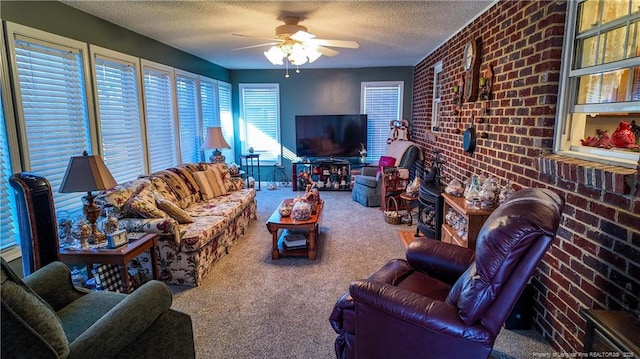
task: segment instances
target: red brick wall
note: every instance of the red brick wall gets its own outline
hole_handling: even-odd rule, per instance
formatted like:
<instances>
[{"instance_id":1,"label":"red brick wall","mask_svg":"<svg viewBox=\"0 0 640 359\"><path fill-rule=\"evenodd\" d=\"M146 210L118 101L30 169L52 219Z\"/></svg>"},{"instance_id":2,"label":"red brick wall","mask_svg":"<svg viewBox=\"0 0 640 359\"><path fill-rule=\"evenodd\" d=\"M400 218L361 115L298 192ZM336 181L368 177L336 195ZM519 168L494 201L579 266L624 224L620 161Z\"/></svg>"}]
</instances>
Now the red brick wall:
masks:
<instances>
[{"instance_id":1,"label":"red brick wall","mask_svg":"<svg viewBox=\"0 0 640 359\"><path fill-rule=\"evenodd\" d=\"M473 174L492 174L504 180L509 179L521 187L547 187L558 191L566 200L563 219L558 235L534 276L535 322L537 328L558 351L571 352L582 350L585 322L579 314L580 308L622 308L625 285L632 285L631 293L625 294L633 306L637 304L640 291L640 200L636 194L636 183L640 177L640 161L637 169L626 169L574 160L551 154L552 150L566 7L566 3L557 1L503 1L496 4L414 68L412 138L426 148L427 156L431 148L439 149L446 160L444 175L462 180ZM456 106L453 102L452 86L462 71L463 45L472 38L480 38L482 43L481 72L493 65L494 81L489 116L481 116L482 101L462 104L459 115L455 115ZM433 94L433 65L443 60L443 89L440 124L436 142L427 141L426 131L431 127L431 102ZM478 134L486 133L488 138L479 138L476 151L471 157L464 152L462 146L463 132L470 124L472 115L485 123L475 124Z\"/></svg>"}]
</instances>

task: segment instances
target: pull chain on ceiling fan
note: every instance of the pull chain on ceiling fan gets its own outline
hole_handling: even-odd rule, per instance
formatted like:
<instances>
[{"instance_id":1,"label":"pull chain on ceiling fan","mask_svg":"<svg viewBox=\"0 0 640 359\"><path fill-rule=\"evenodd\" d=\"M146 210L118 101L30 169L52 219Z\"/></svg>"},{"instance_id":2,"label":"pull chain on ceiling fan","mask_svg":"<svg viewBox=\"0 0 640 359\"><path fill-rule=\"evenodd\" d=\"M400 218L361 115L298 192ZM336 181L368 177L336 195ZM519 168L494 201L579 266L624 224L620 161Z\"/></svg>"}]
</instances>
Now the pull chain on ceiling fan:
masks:
<instances>
[{"instance_id":1,"label":"pull chain on ceiling fan","mask_svg":"<svg viewBox=\"0 0 640 359\"><path fill-rule=\"evenodd\" d=\"M330 56L335 56L339 52L328 47L354 48L358 48L359 44L355 41L316 39L314 34L307 32L307 28L299 24L300 18L293 16L287 16L283 18L284 24L275 28L275 35L274 42L261 44L238 48L233 50L240 50L266 46L272 46L269 50L263 53L273 65L285 65L286 71L286 77L289 77L288 70L288 64L297 66L296 72L299 72L299 66L304 64L313 62L323 55ZM233 34L234 36L251 37L239 34Z\"/></svg>"}]
</instances>

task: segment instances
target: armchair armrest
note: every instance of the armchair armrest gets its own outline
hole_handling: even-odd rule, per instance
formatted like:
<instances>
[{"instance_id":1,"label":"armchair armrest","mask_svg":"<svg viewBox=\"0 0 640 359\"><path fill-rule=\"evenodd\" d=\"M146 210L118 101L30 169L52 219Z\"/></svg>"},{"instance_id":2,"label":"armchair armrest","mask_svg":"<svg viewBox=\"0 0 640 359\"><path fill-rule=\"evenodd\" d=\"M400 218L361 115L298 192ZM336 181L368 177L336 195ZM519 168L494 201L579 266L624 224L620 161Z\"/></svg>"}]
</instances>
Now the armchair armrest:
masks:
<instances>
[{"instance_id":1,"label":"armchair armrest","mask_svg":"<svg viewBox=\"0 0 640 359\"><path fill-rule=\"evenodd\" d=\"M56 311L64 307L84 295L91 291L78 288L72 284L70 270L63 262L52 262L29 275L22 280L52 307Z\"/></svg>"},{"instance_id":2,"label":"armchair armrest","mask_svg":"<svg viewBox=\"0 0 640 359\"><path fill-rule=\"evenodd\" d=\"M397 323L407 323L407 329L412 333L409 337L416 338L416 327L426 330L422 334L426 337L434 334L445 335L450 337L467 339L477 342L487 342L491 340L491 336L487 329L479 324L469 326L463 323L459 317L455 306L439 301L387 284L370 280L352 282L350 286L349 291L355 303L356 309L357 336L362 325L373 325L376 338L366 338L365 343L386 342L402 334L397 332L403 327ZM388 317L392 317L395 323L387 325L379 320ZM372 322L367 324L368 319L377 321L374 326ZM378 312L369 318L370 312Z\"/></svg>"},{"instance_id":3,"label":"armchair armrest","mask_svg":"<svg viewBox=\"0 0 640 359\"><path fill-rule=\"evenodd\" d=\"M363 166L362 168L361 166L362 174L362 175L366 176L375 177L377 173L378 169L378 167L374 166Z\"/></svg>"},{"instance_id":4,"label":"armchair armrest","mask_svg":"<svg viewBox=\"0 0 640 359\"><path fill-rule=\"evenodd\" d=\"M120 226L128 232L141 232L155 234L172 237L178 247L180 245L181 239L179 227L179 223L175 219L169 218L153 218L149 219L139 218L123 218L119 220Z\"/></svg>"},{"instance_id":5,"label":"armchair armrest","mask_svg":"<svg viewBox=\"0 0 640 359\"><path fill-rule=\"evenodd\" d=\"M133 341L150 327L161 315L169 310L172 302L172 295L167 285L155 280L148 282L130 294L90 327L70 344L71 359L74 353L83 358L102 358L113 357L123 348Z\"/></svg>"},{"instance_id":6,"label":"armchair armrest","mask_svg":"<svg viewBox=\"0 0 640 359\"><path fill-rule=\"evenodd\" d=\"M428 273L434 277L446 282L452 285L468 268L475 258L475 253L473 250L455 245L427 238L418 238L411 242L406 254L407 261L418 271Z\"/></svg>"}]
</instances>

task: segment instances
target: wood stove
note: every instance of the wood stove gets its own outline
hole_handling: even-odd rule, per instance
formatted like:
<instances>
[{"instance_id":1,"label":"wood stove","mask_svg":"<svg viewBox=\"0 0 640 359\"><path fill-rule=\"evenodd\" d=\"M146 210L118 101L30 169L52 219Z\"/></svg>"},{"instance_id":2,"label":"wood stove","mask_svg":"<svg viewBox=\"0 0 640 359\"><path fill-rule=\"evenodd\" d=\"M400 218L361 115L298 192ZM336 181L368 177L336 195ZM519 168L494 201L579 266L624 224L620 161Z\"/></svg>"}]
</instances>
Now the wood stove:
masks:
<instances>
[{"instance_id":1,"label":"wood stove","mask_svg":"<svg viewBox=\"0 0 640 359\"><path fill-rule=\"evenodd\" d=\"M425 236L437 240L441 240L441 229L443 221L443 212L444 200L442 194L442 189L438 182L434 182L430 183L422 183L419 189L418 210L418 223L415 236L418 236L420 232Z\"/></svg>"}]
</instances>

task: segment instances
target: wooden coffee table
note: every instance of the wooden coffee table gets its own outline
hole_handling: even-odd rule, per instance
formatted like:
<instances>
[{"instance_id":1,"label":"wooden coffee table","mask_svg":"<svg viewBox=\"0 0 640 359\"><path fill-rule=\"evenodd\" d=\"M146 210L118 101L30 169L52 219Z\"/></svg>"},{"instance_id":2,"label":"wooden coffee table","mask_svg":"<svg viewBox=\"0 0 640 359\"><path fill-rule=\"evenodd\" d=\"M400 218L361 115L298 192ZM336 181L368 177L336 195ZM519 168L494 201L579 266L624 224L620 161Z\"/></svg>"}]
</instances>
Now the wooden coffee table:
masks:
<instances>
[{"instance_id":1,"label":"wooden coffee table","mask_svg":"<svg viewBox=\"0 0 640 359\"><path fill-rule=\"evenodd\" d=\"M284 204L293 205L293 199L286 199L276 209L269 218L266 224L269 231L272 235L272 259L277 260L281 256L305 256L312 260L316 260L316 241L319 235L319 227L323 210L323 203L322 199L317 206L316 212L312 214L308 220L294 220L291 216L285 217L281 217L279 213L279 208ZM294 231L299 230L306 230L305 236L307 240L307 244L305 248L293 249L288 249L284 247L282 233L285 229Z\"/></svg>"}]
</instances>

